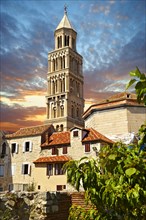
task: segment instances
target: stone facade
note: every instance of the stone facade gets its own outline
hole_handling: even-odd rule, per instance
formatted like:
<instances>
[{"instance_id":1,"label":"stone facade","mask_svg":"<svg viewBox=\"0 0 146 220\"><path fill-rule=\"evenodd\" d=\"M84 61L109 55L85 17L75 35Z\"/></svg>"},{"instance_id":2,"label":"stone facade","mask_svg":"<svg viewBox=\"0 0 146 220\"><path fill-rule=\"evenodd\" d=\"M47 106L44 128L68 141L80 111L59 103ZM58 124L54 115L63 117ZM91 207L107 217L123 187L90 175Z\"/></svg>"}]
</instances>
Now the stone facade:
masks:
<instances>
[{"instance_id":1,"label":"stone facade","mask_svg":"<svg viewBox=\"0 0 146 220\"><path fill-rule=\"evenodd\" d=\"M85 127L92 127L96 130L103 134L111 139L112 139L113 136L117 136L116 140L120 139L125 136L131 133L137 134L138 132L139 127L146 122L146 108L144 105L137 103L135 94L121 93L115 96L94 105L90 106L84 114L83 117L85 121Z\"/></svg>"},{"instance_id":2,"label":"stone facade","mask_svg":"<svg viewBox=\"0 0 146 220\"><path fill-rule=\"evenodd\" d=\"M7 168L6 166L7 174L7 188L4 190L15 191L20 191L27 190L28 187L34 183L34 171L35 167L33 162L35 158L39 157L41 149L41 145L45 140L46 136L45 138L46 133L51 135L53 131L54 131L53 126L47 125L49 126L38 126L20 129L15 133L6 136L7 143L9 147L8 161L9 161Z\"/></svg>"},{"instance_id":3,"label":"stone facade","mask_svg":"<svg viewBox=\"0 0 146 220\"><path fill-rule=\"evenodd\" d=\"M11 162L9 157L10 153L9 146L6 139L5 138L5 132L2 132L1 130L0 135L0 192L3 191L9 190L8 189L8 183L11 183L12 181L11 176L9 174L9 166Z\"/></svg>"}]
</instances>

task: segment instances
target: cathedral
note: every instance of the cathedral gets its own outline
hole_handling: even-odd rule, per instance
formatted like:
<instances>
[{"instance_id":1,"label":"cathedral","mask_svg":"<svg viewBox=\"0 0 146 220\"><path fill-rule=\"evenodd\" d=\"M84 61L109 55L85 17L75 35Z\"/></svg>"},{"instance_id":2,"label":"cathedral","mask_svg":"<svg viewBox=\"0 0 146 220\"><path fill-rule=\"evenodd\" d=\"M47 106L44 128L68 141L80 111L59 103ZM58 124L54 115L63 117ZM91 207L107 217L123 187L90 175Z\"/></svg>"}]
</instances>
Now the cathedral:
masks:
<instances>
[{"instance_id":1,"label":"cathedral","mask_svg":"<svg viewBox=\"0 0 146 220\"><path fill-rule=\"evenodd\" d=\"M83 77L82 66L83 60L82 56L78 53L76 49L76 45L77 33L72 26L68 18L66 7L64 10L64 15L61 21L58 25L56 29L54 34L55 46L54 50L48 54L48 70L47 79L48 87L46 99L47 107L47 118L46 123L53 124L57 132L58 131L66 131L74 126L78 126L83 127L84 123L82 116L84 107L83 88L84 81Z\"/></svg>"}]
</instances>

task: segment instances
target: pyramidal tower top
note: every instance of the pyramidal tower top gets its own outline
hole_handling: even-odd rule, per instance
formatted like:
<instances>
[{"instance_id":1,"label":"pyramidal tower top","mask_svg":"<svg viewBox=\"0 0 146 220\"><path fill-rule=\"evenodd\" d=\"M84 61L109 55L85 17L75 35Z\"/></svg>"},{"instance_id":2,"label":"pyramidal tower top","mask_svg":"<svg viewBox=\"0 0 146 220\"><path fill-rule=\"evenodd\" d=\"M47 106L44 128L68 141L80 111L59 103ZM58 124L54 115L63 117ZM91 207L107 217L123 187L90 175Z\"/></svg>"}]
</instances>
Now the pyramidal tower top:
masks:
<instances>
[{"instance_id":1,"label":"pyramidal tower top","mask_svg":"<svg viewBox=\"0 0 146 220\"><path fill-rule=\"evenodd\" d=\"M67 15L67 7L65 4L64 9L64 15L62 19L56 29L57 30L62 29L60 28L64 28L73 29L75 31L70 22Z\"/></svg>"}]
</instances>

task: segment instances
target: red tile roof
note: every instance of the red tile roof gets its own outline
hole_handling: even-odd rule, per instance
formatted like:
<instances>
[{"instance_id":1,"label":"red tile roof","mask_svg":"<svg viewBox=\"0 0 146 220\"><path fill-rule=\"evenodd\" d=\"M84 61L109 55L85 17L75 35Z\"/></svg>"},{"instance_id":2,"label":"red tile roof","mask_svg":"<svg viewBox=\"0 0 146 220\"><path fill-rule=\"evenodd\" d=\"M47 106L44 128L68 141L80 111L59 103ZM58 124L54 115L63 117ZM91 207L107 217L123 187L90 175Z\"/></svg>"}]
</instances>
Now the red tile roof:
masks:
<instances>
[{"instance_id":1,"label":"red tile roof","mask_svg":"<svg viewBox=\"0 0 146 220\"><path fill-rule=\"evenodd\" d=\"M68 131L64 132L54 132L45 143L40 146L43 147L52 146L56 145L54 146L61 145L65 145L70 144L70 132Z\"/></svg>"},{"instance_id":2,"label":"red tile roof","mask_svg":"<svg viewBox=\"0 0 146 220\"><path fill-rule=\"evenodd\" d=\"M44 125L31 127L21 128L17 131L15 133L9 134L6 135L6 138L15 138L20 137L33 136L40 135L42 134L49 129L52 125L48 124L49 125Z\"/></svg>"},{"instance_id":3,"label":"red tile roof","mask_svg":"<svg viewBox=\"0 0 146 220\"><path fill-rule=\"evenodd\" d=\"M109 98L102 101L96 104L91 105L84 113L83 116L84 119L90 115L93 111L99 111L97 110L102 111L100 110L115 108L123 106L139 106L143 107L145 105L137 103L136 95L131 93L123 92L124 93L119 93L110 97Z\"/></svg>"},{"instance_id":4,"label":"red tile roof","mask_svg":"<svg viewBox=\"0 0 146 220\"><path fill-rule=\"evenodd\" d=\"M87 133L83 139L82 142L91 142L96 141L103 142L111 144L115 143L114 142L103 135L95 130L96 129L90 128L85 130L87 130Z\"/></svg>"},{"instance_id":5,"label":"red tile roof","mask_svg":"<svg viewBox=\"0 0 146 220\"><path fill-rule=\"evenodd\" d=\"M44 157L39 158L32 163L49 163L62 162L66 162L72 159L71 158L71 157L64 155L60 156L56 156Z\"/></svg>"}]
</instances>

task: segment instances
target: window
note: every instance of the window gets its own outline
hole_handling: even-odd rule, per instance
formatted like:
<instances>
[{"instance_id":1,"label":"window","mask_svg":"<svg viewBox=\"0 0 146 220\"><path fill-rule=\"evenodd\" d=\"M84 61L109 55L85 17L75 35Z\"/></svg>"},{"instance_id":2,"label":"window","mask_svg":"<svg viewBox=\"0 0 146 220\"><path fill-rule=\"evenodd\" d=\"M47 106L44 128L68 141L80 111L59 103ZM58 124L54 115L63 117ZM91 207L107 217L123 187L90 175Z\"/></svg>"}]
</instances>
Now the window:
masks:
<instances>
[{"instance_id":1,"label":"window","mask_svg":"<svg viewBox=\"0 0 146 220\"><path fill-rule=\"evenodd\" d=\"M47 164L47 174L48 176L52 176L53 174L53 164Z\"/></svg>"},{"instance_id":2,"label":"window","mask_svg":"<svg viewBox=\"0 0 146 220\"><path fill-rule=\"evenodd\" d=\"M3 188L1 184L0 186L0 192L4 191L3 190Z\"/></svg>"},{"instance_id":3,"label":"window","mask_svg":"<svg viewBox=\"0 0 146 220\"><path fill-rule=\"evenodd\" d=\"M28 163L24 163L26 164L22 164L22 174L26 175L30 175L30 164Z\"/></svg>"},{"instance_id":4,"label":"window","mask_svg":"<svg viewBox=\"0 0 146 220\"><path fill-rule=\"evenodd\" d=\"M16 143L12 143L11 145L11 149L12 155L14 153L18 153L18 144Z\"/></svg>"},{"instance_id":5,"label":"window","mask_svg":"<svg viewBox=\"0 0 146 220\"><path fill-rule=\"evenodd\" d=\"M90 145L91 144L87 143L85 145L85 152L90 152Z\"/></svg>"},{"instance_id":6,"label":"window","mask_svg":"<svg viewBox=\"0 0 146 220\"><path fill-rule=\"evenodd\" d=\"M31 141L27 141L23 143L23 152L31 152L32 150L32 142Z\"/></svg>"},{"instance_id":7,"label":"window","mask_svg":"<svg viewBox=\"0 0 146 220\"><path fill-rule=\"evenodd\" d=\"M67 147L65 147L67 146L63 147L62 152L63 154L67 154Z\"/></svg>"},{"instance_id":8,"label":"window","mask_svg":"<svg viewBox=\"0 0 146 220\"><path fill-rule=\"evenodd\" d=\"M0 165L0 177L3 177L4 175L4 165Z\"/></svg>"},{"instance_id":9,"label":"window","mask_svg":"<svg viewBox=\"0 0 146 220\"><path fill-rule=\"evenodd\" d=\"M2 145L1 158L5 158L4 157L6 154L6 143L3 143Z\"/></svg>"},{"instance_id":10,"label":"window","mask_svg":"<svg viewBox=\"0 0 146 220\"><path fill-rule=\"evenodd\" d=\"M73 136L76 137L78 136L78 131L73 131Z\"/></svg>"},{"instance_id":11,"label":"window","mask_svg":"<svg viewBox=\"0 0 146 220\"><path fill-rule=\"evenodd\" d=\"M53 147L52 150L52 155L57 155L58 153L58 149L55 147Z\"/></svg>"},{"instance_id":12,"label":"window","mask_svg":"<svg viewBox=\"0 0 146 220\"><path fill-rule=\"evenodd\" d=\"M66 185L57 185L56 187L56 191L63 191L61 190L66 189Z\"/></svg>"},{"instance_id":13,"label":"window","mask_svg":"<svg viewBox=\"0 0 146 220\"><path fill-rule=\"evenodd\" d=\"M64 174L63 169L63 163L57 163L59 164L55 164L55 175L63 175Z\"/></svg>"},{"instance_id":14,"label":"window","mask_svg":"<svg viewBox=\"0 0 146 220\"><path fill-rule=\"evenodd\" d=\"M60 131L63 131L63 125L61 123L60 127Z\"/></svg>"}]
</instances>

